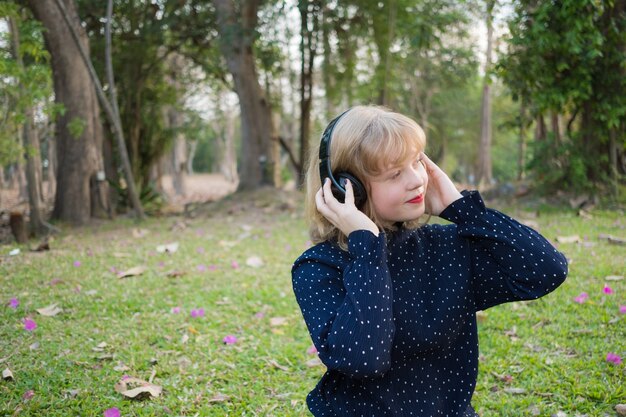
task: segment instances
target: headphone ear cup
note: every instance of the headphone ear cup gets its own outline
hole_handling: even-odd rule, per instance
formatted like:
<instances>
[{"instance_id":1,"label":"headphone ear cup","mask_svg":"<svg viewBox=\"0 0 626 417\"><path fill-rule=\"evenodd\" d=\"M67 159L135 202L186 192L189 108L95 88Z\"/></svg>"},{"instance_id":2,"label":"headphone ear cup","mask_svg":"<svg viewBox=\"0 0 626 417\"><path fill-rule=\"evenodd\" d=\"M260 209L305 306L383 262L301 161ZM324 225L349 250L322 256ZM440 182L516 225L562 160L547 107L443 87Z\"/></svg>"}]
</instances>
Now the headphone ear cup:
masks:
<instances>
[{"instance_id":1,"label":"headphone ear cup","mask_svg":"<svg viewBox=\"0 0 626 417\"><path fill-rule=\"evenodd\" d=\"M355 201L355 206L360 209L367 199L367 193L365 188L363 184L356 177L351 174L347 172L340 172L335 177L340 185L342 186L342 190L338 190L341 194L341 202L345 202L345 188L346 180L349 180L352 185L353 192ZM336 187L333 187L333 193L335 197L339 199L335 193Z\"/></svg>"}]
</instances>

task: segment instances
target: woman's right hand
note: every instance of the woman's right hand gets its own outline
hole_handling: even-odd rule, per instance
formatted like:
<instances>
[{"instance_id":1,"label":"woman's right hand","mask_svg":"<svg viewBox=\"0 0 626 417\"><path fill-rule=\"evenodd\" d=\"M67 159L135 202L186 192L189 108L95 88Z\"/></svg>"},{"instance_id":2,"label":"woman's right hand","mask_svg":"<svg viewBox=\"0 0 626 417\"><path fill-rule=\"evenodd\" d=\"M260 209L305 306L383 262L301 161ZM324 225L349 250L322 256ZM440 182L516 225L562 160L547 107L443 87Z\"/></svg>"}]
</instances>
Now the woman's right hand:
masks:
<instances>
[{"instance_id":1,"label":"woman's right hand","mask_svg":"<svg viewBox=\"0 0 626 417\"><path fill-rule=\"evenodd\" d=\"M374 222L355 206L354 201L354 195L352 185L349 179L346 183L346 190L345 203L340 203L333 195L331 189L331 181L327 177L324 184L316 194L316 207L320 213L347 236L354 231L359 230L368 230L378 237L380 231Z\"/></svg>"}]
</instances>

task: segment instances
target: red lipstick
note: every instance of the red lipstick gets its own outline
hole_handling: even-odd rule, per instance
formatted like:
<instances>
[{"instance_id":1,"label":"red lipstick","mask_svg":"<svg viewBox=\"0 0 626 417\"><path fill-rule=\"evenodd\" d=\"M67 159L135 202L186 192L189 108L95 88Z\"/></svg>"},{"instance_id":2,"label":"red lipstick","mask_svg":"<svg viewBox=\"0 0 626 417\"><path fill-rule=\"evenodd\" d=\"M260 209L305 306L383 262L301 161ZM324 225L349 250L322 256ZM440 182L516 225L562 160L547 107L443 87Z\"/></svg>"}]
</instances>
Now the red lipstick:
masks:
<instances>
[{"instance_id":1,"label":"red lipstick","mask_svg":"<svg viewBox=\"0 0 626 417\"><path fill-rule=\"evenodd\" d=\"M424 194L421 194L408 201L407 202L407 203L416 204L421 203L424 199Z\"/></svg>"}]
</instances>

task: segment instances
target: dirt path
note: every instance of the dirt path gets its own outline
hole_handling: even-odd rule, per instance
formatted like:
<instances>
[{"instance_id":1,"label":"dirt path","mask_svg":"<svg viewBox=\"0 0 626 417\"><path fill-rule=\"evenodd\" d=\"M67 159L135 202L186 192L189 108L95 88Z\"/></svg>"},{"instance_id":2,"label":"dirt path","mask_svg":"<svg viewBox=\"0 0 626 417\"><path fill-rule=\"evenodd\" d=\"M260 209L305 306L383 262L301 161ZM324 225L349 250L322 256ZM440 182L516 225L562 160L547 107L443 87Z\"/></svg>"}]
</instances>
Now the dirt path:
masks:
<instances>
[{"instance_id":1,"label":"dirt path","mask_svg":"<svg viewBox=\"0 0 626 417\"><path fill-rule=\"evenodd\" d=\"M235 191L238 184L227 181L221 174L196 174L186 177L184 182L185 194L181 196L175 195L170 176L163 177L163 186L167 199L167 203L163 210L171 213L182 212L186 204L216 201ZM7 243L13 241L9 226L9 216L11 212L21 212L27 215L29 210L27 197L20 197L19 190L15 188L0 188L0 244ZM47 217L51 212L54 202L54 196L49 192L47 183L43 183L45 201L44 208Z\"/></svg>"}]
</instances>

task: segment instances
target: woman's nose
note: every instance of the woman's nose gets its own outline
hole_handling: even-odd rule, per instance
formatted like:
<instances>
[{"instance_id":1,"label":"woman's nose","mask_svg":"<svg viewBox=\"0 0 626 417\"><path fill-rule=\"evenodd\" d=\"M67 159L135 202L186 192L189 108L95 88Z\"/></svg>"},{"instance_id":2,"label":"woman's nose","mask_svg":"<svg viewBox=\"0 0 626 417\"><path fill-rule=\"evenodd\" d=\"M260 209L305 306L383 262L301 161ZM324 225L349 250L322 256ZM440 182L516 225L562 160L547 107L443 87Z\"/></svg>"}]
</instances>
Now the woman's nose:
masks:
<instances>
[{"instance_id":1,"label":"woman's nose","mask_svg":"<svg viewBox=\"0 0 626 417\"><path fill-rule=\"evenodd\" d=\"M424 184L424 178L423 174L419 168L417 169L412 169L408 185L410 190L416 189L420 187Z\"/></svg>"}]
</instances>

